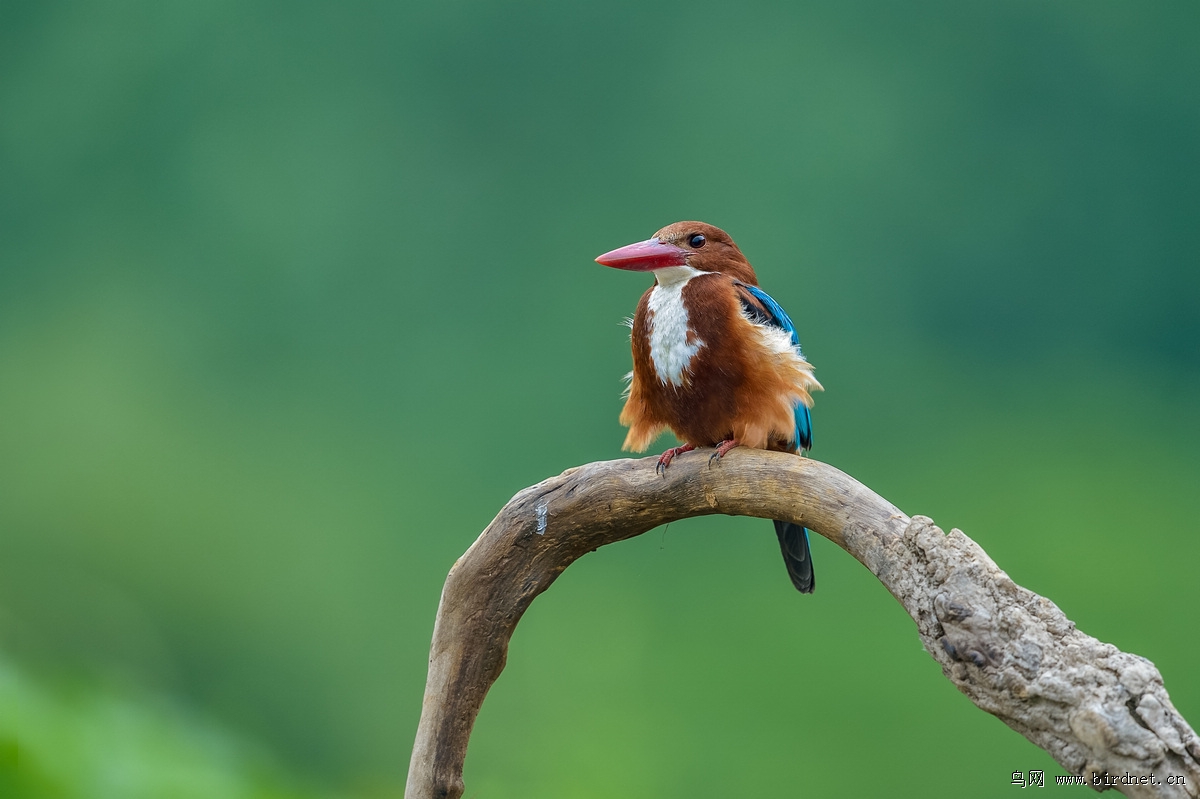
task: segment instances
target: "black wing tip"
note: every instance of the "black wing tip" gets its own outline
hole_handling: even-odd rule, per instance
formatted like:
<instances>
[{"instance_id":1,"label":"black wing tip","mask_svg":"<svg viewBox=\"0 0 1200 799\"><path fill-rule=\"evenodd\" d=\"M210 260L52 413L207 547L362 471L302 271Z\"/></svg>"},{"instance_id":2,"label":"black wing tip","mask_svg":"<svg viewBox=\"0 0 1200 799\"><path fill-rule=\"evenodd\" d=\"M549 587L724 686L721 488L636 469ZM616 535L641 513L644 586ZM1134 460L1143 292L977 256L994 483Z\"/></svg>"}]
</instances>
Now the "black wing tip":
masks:
<instances>
[{"instance_id":1,"label":"black wing tip","mask_svg":"<svg viewBox=\"0 0 1200 799\"><path fill-rule=\"evenodd\" d=\"M815 587L815 578L811 568L804 574L798 574L789 568L788 570L789 576L794 587L800 594L810 594L814 593Z\"/></svg>"},{"instance_id":2,"label":"black wing tip","mask_svg":"<svg viewBox=\"0 0 1200 799\"><path fill-rule=\"evenodd\" d=\"M775 519L774 523L780 545L781 551L791 582L798 592L804 594L812 594L815 588L815 579L808 539L807 531L803 526Z\"/></svg>"}]
</instances>

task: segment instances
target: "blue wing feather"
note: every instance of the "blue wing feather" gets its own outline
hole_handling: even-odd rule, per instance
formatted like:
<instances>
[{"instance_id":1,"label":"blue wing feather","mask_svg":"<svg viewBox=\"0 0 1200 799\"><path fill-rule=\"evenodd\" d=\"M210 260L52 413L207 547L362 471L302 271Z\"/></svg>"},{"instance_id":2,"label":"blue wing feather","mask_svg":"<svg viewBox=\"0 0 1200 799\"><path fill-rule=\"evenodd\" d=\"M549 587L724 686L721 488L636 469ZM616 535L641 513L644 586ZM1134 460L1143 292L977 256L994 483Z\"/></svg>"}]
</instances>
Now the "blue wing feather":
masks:
<instances>
[{"instance_id":1,"label":"blue wing feather","mask_svg":"<svg viewBox=\"0 0 1200 799\"><path fill-rule=\"evenodd\" d=\"M802 354L797 332L791 319L781 306L768 294L759 287L745 284L740 284L751 294L763 304L772 318L771 323L775 326L789 333L794 347ZM802 404L797 404L794 411L795 419L795 440L801 450L811 449L813 441L811 415L809 408Z\"/></svg>"},{"instance_id":2,"label":"blue wing feather","mask_svg":"<svg viewBox=\"0 0 1200 799\"><path fill-rule=\"evenodd\" d=\"M796 439L801 450L810 450L813 442L812 430L811 413L809 408L802 404L796 405L794 413L796 421Z\"/></svg>"}]
</instances>

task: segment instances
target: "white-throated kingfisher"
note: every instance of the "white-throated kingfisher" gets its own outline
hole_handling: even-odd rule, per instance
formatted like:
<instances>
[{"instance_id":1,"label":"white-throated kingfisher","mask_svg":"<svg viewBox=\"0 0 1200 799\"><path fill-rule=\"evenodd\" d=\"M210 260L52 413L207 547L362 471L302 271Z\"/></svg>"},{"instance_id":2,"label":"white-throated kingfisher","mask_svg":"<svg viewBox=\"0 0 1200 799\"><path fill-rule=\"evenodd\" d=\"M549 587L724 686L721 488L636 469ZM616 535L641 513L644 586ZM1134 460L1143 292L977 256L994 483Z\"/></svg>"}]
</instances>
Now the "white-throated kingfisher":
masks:
<instances>
[{"instance_id":1,"label":"white-throated kingfisher","mask_svg":"<svg viewBox=\"0 0 1200 799\"><path fill-rule=\"evenodd\" d=\"M758 286L755 270L725 231L704 223L683 220L663 228L650 239L613 250L595 259L600 264L620 269L653 272L656 282L642 295L631 324L633 366L620 422L630 428L622 449L643 452L665 428L685 444L664 451L655 469L665 472L675 456L699 447L715 447L710 464L738 445L800 454L812 447L811 392L822 388L802 353L793 322L779 304ZM798 591L811 594L815 584L807 529L778 519L774 524L790 579Z\"/></svg>"}]
</instances>

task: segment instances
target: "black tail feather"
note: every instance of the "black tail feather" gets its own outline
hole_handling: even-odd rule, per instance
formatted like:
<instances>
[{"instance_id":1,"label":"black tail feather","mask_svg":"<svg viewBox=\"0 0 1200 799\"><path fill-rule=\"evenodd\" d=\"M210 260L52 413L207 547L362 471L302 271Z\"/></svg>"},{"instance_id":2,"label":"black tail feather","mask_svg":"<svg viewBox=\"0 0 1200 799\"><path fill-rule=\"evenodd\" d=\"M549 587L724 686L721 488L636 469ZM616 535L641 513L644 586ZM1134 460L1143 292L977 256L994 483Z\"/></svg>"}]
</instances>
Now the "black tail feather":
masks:
<instances>
[{"instance_id":1,"label":"black tail feather","mask_svg":"<svg viewBox=\"0 0 1200 799\"><path fill-rule=\"evenodd\" d=\"M798 591L805 594L814 592L815 581L807 529L800 525L784 521L775 520L774 523L784 561L791 581Z\"/></svg>"}]
</instances>

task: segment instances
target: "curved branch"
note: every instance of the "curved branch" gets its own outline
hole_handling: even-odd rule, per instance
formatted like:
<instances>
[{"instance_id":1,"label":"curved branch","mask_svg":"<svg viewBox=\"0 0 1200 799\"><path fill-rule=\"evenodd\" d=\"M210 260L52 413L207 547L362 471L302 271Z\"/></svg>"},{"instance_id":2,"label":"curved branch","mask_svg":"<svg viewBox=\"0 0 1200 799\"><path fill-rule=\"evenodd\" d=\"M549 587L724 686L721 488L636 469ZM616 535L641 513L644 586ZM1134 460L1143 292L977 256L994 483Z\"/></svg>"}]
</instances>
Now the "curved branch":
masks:
<instances>
[{"instance_id":1,"label":"curved branch","mask_svg":"<svg viewBox=\"0 0 1200 799\"><path fill-rule=\"evenodd\" d=\"M980 708L999 717L1076 775L1148 776L1153 773L1159 784L1109 784L1129 796L1197 797L1200 786L1200 739L1173 707L1154 664L1080 632L1052 602L1017 585L978 546L957 529L946 535L926 517L911 518L853 478L819 461L739 447L710 469L706 451L676 458L664 479L655 473L653 459L600 462L574 468L517 493L453 567L444 586L434 628L427 685L406 788L406 799L462 796L462 771L469 736L485 695L504 667L510 637L529 603L580 555L682 518L717 513L799 522L840 546L874 573L913 618L926 651L942 665L943 673ZM1183 777L1183 784L1167 784L1167 776Z\"/></svg>"}]
</instances>

